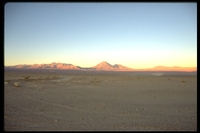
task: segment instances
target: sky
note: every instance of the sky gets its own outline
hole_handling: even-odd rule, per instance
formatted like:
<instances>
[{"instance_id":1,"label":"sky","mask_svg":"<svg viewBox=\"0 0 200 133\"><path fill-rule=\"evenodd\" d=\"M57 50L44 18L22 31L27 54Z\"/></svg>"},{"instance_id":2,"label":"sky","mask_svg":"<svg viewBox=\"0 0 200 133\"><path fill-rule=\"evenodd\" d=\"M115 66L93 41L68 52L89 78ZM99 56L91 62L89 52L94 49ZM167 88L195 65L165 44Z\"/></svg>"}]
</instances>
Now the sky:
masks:
<instances>
[{"instance_id":1,"label":"sky","mask_svg":"<svg viewBox=\"0 0 200 133\"><path fill-rule=\"evenodd\" d=\"M166 66L197 67L197 3L54 3L29 3L31 2L21 3L6 3L4 7L4 65L7 66L22 64L37 64L57 62L71 64L83 67L92 67L103 61L106 61L111 64L120 64L134 69L141 68L149 68L157 66Z\"/></svg>"}]
</instances>

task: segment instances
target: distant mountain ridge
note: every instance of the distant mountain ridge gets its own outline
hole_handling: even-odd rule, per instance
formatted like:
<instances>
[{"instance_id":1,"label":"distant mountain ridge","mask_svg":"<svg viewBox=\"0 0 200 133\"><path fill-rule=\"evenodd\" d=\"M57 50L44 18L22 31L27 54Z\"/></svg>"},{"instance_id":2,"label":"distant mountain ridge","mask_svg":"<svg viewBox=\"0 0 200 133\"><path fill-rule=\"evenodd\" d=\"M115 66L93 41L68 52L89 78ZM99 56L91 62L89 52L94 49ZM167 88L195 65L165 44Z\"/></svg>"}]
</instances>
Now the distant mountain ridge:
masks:
<instances>
[{"instance_id":1,"label":"distant mountain ridge","mask_svg":"<svg viewBox=\"0 0 200 133\"><path fill-rule=\"evenodd\" d=\"M120 64L111 65L111 64L105 61L103 61L95 66L86 68L78 66L72 65L74 64L58 63L54 62L49 64L23 64L12 66L5 66L5 68L18 69L47 69L64 70L80 70L103 71L197 71L197 68L195 67L182 67L176 66L172 67L158 66L152 68L142 69L134 69L124 66Z\"/></svg>"},{"instance_id":2,"label":"distant mountain ridge","mask_svg":"<svg viewBox=\"0 0 200 133\"><path fill-rule=\"evenodd\" d=\"M175 66L171 67L161 66L155 66L157 67L142 69L136 69L136 71L183 71L188 72L197 71L197 67L183 67Z\"/></svg>"},{"instance_id":3,"label":"distant mountain ridge","mask_svg":"<svg viewBox=\"0 0 200 133\"><path fill-rule=\"evenodd\" d=\"M123 71L121 70L126 71L130 71L134 69L130 68L129 68L125 66L123 66L119 64L112 65L105 61L102 62L91 68L94 68L96 70L107 70L108 71L110 70L121 71L119 70Z\"/></svg>"},{"instance_id":4,"label":"distant mountain ridge","mask_svg":"<svg viewBox=\"0 0 200 133\"><path fill-rule=\"evenodd\" d=\"M61 63L56 63L54 62L50 64L35 64L31 65L23 64L12 66L8 66L8 68L14 68L29 69L68 69L79 70L80 68L79 66L75 66L71 64Z\"/></svg>"}]
</instances>

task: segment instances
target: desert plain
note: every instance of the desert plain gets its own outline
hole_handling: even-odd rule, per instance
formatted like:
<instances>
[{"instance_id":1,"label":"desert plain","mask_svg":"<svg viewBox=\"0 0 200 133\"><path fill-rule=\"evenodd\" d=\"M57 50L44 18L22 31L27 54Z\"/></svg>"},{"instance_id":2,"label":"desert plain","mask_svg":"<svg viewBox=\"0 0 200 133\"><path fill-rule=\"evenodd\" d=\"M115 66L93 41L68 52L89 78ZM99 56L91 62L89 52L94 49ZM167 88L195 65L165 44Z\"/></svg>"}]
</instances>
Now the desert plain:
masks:
<instances>
[{"instance_id":1,"label":"desert plain","mask_svg":"<svg viewBox=\"0 0 200 133\"><path fill-rule=\"evenodd\" d=\"M151 73L139 73L102 72L94 72L48 71L23 71L5 70L4 75L4 130L7 131L197 131L197 75L185 74L173 74Z\"/></svg>"}]
</instances>

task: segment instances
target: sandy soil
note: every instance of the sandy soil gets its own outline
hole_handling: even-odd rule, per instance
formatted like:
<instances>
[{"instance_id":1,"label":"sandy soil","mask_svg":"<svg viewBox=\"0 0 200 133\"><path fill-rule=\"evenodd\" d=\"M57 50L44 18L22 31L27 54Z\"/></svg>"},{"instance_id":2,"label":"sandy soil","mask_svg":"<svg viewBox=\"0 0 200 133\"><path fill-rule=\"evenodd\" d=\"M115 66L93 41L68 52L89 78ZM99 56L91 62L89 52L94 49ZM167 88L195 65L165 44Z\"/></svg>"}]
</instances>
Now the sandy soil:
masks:
<instances>
[{"instance_id":1,"label":"sandy soil","mask_svg":"<svg viewBox=\"0 0 200 133\"><path fill-rule=\"evenodd\" d=\"M86 74L88 73L77 74L69 73L71 74L51 73L39 73L17 72L5 72L4 79L4 130L7 131L197 131L197 76L174 76L167 75L167 76L118 74ZM28 76L32 76L28 79L24 78ZM15 86L15 82L20 86Z\"/></svg>"}]
</instances>

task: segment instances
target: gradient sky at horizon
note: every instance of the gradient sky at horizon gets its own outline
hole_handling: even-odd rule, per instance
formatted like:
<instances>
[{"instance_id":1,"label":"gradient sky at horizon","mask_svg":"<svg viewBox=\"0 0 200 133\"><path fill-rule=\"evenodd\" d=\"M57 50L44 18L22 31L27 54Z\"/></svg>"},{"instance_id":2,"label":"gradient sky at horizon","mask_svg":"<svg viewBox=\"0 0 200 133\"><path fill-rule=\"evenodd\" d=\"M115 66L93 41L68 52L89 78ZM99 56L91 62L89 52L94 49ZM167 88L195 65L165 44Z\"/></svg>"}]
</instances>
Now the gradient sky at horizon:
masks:
<instances>
[{"instance_id":1,"label":"gradient sky at horizon","mask_svg":"<svg viewBox=\"0 0 200 133\"><path fill-rule=\"evenodd\" d=\"M149 68L161 65L168 66L197 67L197 3L30 3L7 3L4 8L5 12L4 27L4 66L23 64L36 64L44 63L46 64L54 62L68 63L83 67L89 67L94 66L103 61L106 61L113 65L118 64L133 68Z\"/></svg>"}]
</instances>

